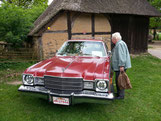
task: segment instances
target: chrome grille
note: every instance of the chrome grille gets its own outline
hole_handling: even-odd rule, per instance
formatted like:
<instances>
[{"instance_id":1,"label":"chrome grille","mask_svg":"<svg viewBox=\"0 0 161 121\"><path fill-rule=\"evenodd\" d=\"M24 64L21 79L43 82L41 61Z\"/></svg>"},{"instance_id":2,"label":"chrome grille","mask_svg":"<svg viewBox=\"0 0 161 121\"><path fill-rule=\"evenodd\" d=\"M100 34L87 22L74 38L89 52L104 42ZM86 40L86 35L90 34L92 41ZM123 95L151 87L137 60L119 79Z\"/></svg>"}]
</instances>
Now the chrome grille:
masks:
<instances>
[{"instance_id":1,"label":"chrome grille","mask_svg":"<svg viewBox=\"0 0 161 121\"><path fill-rule=\"evenodd\" d=\"M54 77L46 76L44 77L45 81L45 87L48 89L54 90L67 91L81 91L83 88L83 79L79 78L66 78Z\"/></svg>"}]
</instances>

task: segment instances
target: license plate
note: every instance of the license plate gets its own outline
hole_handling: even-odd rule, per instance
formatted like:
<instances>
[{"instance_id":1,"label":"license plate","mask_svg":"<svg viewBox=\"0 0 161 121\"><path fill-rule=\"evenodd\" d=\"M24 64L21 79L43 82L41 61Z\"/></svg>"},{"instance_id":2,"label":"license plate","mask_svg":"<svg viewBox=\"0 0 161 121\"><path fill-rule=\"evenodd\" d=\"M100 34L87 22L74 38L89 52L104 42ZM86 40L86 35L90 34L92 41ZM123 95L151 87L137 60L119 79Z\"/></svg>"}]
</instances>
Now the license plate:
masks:
<instances>
[{"instance_id":1,"label":"license plate","mask_svg":"<svg viewBox=\"0 0 161 121\"><path fill-rule=\"evenodd\" d=\"M56 104L65 105L69 105L69 98L56 97L53 97L53 103Z\"/></svg>"}]
</instances>

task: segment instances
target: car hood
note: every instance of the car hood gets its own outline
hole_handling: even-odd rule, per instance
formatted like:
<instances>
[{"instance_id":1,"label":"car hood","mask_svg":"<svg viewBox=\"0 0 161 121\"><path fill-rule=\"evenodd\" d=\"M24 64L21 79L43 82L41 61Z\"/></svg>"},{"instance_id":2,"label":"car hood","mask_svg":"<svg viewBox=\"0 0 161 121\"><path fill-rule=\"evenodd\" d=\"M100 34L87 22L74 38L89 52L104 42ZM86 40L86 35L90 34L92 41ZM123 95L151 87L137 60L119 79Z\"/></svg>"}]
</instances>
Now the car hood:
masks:
<instances>
[{"instance_id":1,"label":"car hood","mask_svg":"<svg viewBox=\"0 0 161 121\"><path fill-rule=\"evenodd\" d=\"M109 79L110 64L109 63L109 57L84 57L74 56L70 57L56 56L51 59L40 62L28 68L24 73L25 74L31 74L34 76L42 77L45 76L53 76L65 78L67 77L78 78L82 78L85 80L105 79Z\"/></svg>"}]
</instances>

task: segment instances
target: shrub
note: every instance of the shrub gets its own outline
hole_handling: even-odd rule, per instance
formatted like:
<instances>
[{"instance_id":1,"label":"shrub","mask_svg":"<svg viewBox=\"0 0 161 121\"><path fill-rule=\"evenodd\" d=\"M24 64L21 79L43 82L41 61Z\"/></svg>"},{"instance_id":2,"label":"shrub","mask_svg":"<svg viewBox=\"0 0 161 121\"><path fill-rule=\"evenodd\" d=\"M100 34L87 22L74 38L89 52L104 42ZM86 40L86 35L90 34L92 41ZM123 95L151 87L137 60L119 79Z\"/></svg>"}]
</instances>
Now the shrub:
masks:
<instances>
[{"instance_id":1,"label":"shrub","mask_svg":"<svg viewBox=\"0 0 161 121\"><path fill-rule=\"evenodd\" d=\"M46 6L39 6L41 5L35 6L30 7L32 8L23 8L22 6L18 6L13 4L5 3L4 2L0 8L0 39L1 41L5 41L12 44L15 48L16 47L22 46L22 43L27 40L27 35L30 30L33 26L33 23L42 12L44 11L45 7Z\"/></svg>"}]
</instances>

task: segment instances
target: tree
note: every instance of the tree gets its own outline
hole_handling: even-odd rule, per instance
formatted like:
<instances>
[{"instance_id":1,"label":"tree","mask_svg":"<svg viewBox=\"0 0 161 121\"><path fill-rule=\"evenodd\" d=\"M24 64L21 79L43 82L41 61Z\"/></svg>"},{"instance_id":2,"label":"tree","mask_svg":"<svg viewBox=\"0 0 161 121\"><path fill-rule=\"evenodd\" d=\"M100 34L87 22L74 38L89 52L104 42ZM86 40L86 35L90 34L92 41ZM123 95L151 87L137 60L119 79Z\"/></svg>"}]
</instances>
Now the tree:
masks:
<instances>
[{"instance_id":1,"label":"tree","mask_svg":"<svg viewBox=\"0 0 161 121\"><path fill-rule=\"evenodd\" d=\"M161 17L154 17L156 18L151 18L150 21L150 28L154 30L153 31L154 39L156 39L156 29L161 28ZM161 0L148 0L152 6L154 6L157 10L161 12Z\"/></svg>"},{"instance_id":2,"label":"tree","mask_svg":"<svg viewBox=\"0 0 161 121\"><path fill-rule=\"evenodd\" d=\"M22 43L25 41L27 41L27 36L32 26L33 28L33 23L37 18L45 9L46 7L40 5L34 6L33 4L32 8L26 8L28 9L6 2L2 4L0 8L0 39L1 41L5 41L12 44L15 47L22 46Z\"/></svg>"},{"instance_id":3,"label":"tree","mask_svg":"<svg viewBox=\"0 0 161 121\"><path fill-rule=\"evenodd\" d=\"M6 3L4 2L12 4L25 8L31 8L33 6L38 6L36 5L40 6L39 5L47 7L48 0L0 0L1 1L4 3Z\"/></svg>"}]
</instances>

